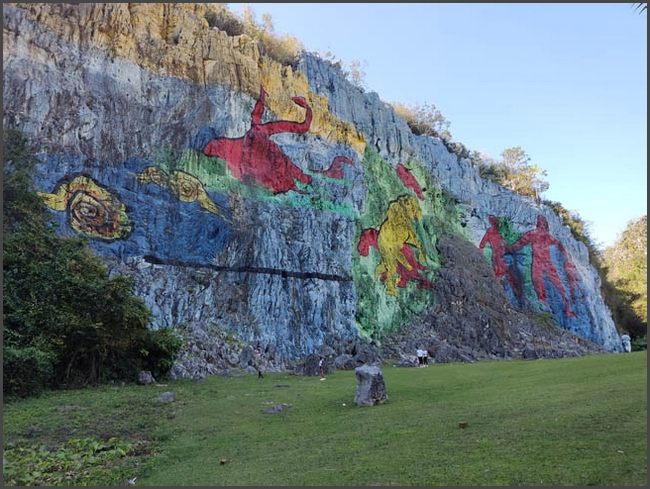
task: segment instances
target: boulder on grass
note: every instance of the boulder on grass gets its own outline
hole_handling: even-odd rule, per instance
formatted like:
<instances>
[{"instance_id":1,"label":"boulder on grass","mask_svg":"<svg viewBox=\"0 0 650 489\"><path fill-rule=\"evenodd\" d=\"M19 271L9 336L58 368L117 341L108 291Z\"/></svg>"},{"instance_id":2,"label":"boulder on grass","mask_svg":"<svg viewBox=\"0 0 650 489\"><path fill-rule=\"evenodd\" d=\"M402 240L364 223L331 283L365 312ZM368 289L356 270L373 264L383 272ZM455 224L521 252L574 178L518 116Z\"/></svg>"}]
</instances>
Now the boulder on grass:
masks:
<instances>
[{"instance_id":1,"label":"boulder on grass","mask_svg":"<svg viewBox=\"0 0 650 489\"><path fill-rule=\"evenodd\" d=\"M364 365L355 369L355 373L357 381L357 388L354 402L360 406L371 406L385 402L388 398L384 381L380 368L376 366Z\"/></svg>"},{"instance_id":2,"label":"boulder on grass","mask_svg":"<svg viewBox=\"0 0 650 489\"><path fill-rule=\"evenodd\" d=\"M139 372L138 377L138 384L142 385L146 385L155 384L155 380L151 372L149 371L144 371L144 370Z\"/></svg>"}]
</instances>

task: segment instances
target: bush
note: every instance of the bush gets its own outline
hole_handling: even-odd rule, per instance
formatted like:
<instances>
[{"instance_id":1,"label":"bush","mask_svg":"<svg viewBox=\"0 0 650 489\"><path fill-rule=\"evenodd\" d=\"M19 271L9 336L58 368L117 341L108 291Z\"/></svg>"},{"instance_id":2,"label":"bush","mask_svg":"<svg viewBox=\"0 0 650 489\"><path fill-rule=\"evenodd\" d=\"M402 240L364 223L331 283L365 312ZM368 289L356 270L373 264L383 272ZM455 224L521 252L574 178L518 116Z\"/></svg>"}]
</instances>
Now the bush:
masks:
<instances>
[{"instance_id":1,"label":"bush","mask_svg":"<svg viewBox=\"0 0 650 489\"><path fill-rule=\"evenodd\" d=\"M632 351L640 351L647 350L647 338L648 337L645 336L634 339L631 343L631 347Z\"/></svg>"},{"instance_id":2,"label":"bush","mask_svg":"<svg viewBox=\"0 0 650 489\"><path fill-rule=\"evenodd\" d=\"M414 135L426 135L439 138L445 141L450 141L452 136L449 130L450 123L435 105L431 103L410 106L399 103L392 104L396 113L404 119Z\"/></svg>"},{"instance_id":3,"label":"bush","mask_svg":"<svg viewBox=\"0 0 650 489\"><path fill-rule=\"evenodd\" d=\"M287 35L280 35L275 33L272 20L269 14L264 14L261 24L257 21L251 7L245 7L242 19L228 9L225 5L211 4L204 16L210 27L215 27L231 36L238 36L244 34L257 41L261 53L284 65L295 65L303 46L297 38Z\"/></svg>"},{"instance_id":4,"label":"bush","mask_svg":"<svg viewBox=\"0 0 650 489\"><path fill-rule=\"evenodd\" d=\"M41 350L35 347L31 347L19 348L10 346L6 346L3 350L3 391L10 396L24 397L31 394L38 394L47 386L53 382L53 374L54 372L53 363L55 359L53 354Z\"/></svg>"},{"instance_id":5,"label":"bush","mask_svg":"<svg viewBox=\"0 0 650 489\"><path fill-rule=\"evenodd\" d=\"M165 377L173 365L173 360L178 353L182 345L182 339L178 333L170 328L165 328L158 330L150 331L143 349L142 354L143 358L142 363L142 370L149 370L156 379L160 379Z\"/></svg>"}]
</instances>

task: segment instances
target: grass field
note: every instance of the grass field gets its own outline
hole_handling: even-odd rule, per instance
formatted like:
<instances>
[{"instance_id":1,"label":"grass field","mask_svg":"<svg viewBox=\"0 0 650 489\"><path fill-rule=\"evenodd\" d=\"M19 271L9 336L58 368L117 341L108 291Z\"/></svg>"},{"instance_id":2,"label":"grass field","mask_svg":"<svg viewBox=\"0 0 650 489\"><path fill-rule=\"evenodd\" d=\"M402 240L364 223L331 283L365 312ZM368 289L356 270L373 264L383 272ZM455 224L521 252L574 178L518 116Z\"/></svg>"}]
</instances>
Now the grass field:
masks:
<instances>
[{"instance_id":1,"label":"grass field","mask_svg":"<svg viewBox=\"0 0 650 489\"><path fill-rule=\"evenodd\" d=\"M60 444L68 437L117 437L141 448L89 474L81 483L117 484L137 475L137 485L643 485L647 484L647 352L620 355L601 355L570 359L434 365L423 369L383 367L389 399L385 404L363 409L353 404L356 382L352 371L336 371L323 382L317 378L268 373L262 381L251 375L233 378L210 377L202 384L190 381L169 382L166 386L130 386L47 393L39 398L6 404L4 414L5 449L38 444ZM158 404L153 397L167 389L177 394L175 403ZM292 406L277 414L264 414L266 408L283 402ZM459 429L461 421L469 426Z\"/></svg>"}]
</instances>

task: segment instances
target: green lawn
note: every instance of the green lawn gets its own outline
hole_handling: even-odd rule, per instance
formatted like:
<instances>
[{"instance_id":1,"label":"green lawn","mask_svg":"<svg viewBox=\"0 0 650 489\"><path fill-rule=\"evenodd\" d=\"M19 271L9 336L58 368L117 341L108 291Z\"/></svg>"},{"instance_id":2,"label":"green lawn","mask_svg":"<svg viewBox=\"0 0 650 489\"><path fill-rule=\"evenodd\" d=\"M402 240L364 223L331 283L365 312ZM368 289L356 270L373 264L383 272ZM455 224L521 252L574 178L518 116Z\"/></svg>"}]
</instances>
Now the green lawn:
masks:
<instances>
[{"instance_id":1,"label":"green lawn","mask_svg":"<svg viewBox=\"0 0 650 489\"><path fill-rule=\"evenodd\" d=\"M46 394L40 398L5 405L4 426L6 440L16 445L42 440L51 443L66 436L97 435L104 429L123 440L148 439L150 451L138 457L128 456L113 470L117 477L138 475L137 484L151 485L645 485L647 481L647 352L622 355L601 355L570 359L435 365L422 369L383 367L389 398L383 405L363 409L353 404L356 382L352 371L335 372L325 380L269 373L260 381L254 376L207 379L203 384L187 381L169 382L167 386L107 388ZM152 399L163 390L174 390L177 400L171 404L157 404ZM284 413L264 414L264 409L283 402L292 405ZM82 408L61 414L60 405L78 405ZM465 430L458 427L460 421L469 423Z\"/></svg>"}]
</instances>

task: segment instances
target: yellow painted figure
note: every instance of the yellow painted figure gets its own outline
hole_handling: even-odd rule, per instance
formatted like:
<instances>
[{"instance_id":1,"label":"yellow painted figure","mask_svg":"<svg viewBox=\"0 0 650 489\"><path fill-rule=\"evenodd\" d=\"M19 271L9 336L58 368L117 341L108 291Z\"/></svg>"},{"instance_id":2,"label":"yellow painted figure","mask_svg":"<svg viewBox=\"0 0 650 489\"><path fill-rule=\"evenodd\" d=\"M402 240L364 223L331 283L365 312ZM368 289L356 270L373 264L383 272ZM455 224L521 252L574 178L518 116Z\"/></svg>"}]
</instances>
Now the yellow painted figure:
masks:
<instances>
[{"instance_id":1,"label":"yellow painted figure","mask_svg":"<svg viewBox=\"0 0 650 489\"><path fill-rule=\"evenodd\" d=\"M78 176L69 182L60 183L54 194L39 192L38 193L48 207L58 211L68 211L71 227L77 231L93 238L110 240L123 238L131 232L131 225L126 212L126 207L115 194L102 187L90 178L85 176Z\"/></svg>"},{"instance_id":2,"label":"yellow painted figure","mask_svg":"<svg viewBox=\"0 0 650 489\"><path fill-rule=\"evenodd\" d=\"M156 167L151 166L144 169L137 177L139 182L145 184L151 182L164 188L170 188L177 199L183 202L191 202L198 201L201 207L209 212L224 217L218 206L210 199L201 182L194 176L182 171L176 170L169 175L163 170Z\"/></svg>"},{"instance_id":3,"label":"yellow painted figure","mask_svg":"<svg viewBox=\"0 0 650 489\"><path fill-rule=\"evenodd\" d=\"M408 272L414 269L404 255L402 249L405 244L414 246L418 251L418 261L423 262L425 257L422 247L415 230L412 221L422 219L422 212L416 198L412 196L401 196L395 201L391 202L388 208L386 219L379 229L377 241L381 259L375 271L378 277L385 273L386 294L397 296L396 286L401 281L401 276L398 272L398 264L402 265Z\"/></svg>"}]
</instances>

